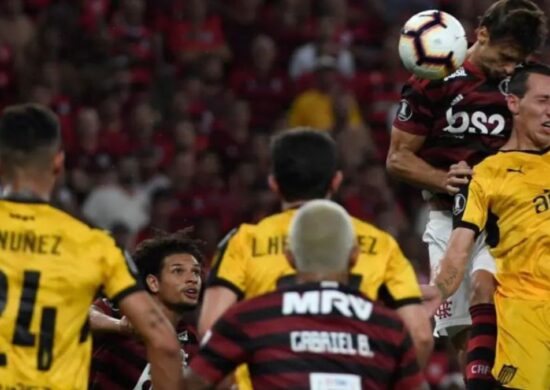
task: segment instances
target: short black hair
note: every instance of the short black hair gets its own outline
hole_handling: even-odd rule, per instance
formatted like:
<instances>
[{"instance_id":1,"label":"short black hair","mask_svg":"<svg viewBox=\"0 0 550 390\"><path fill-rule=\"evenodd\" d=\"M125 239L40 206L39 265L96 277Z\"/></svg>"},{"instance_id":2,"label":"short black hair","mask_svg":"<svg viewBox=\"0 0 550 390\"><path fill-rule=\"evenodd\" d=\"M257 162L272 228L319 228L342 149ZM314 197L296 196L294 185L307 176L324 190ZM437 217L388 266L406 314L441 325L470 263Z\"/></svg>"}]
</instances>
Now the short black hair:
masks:
<instances>
[{"instance_id":1,"label":"short black hair","mask_svg":"<svg viewBox=\"0 0 550 390\"><path fill-rule=\"evenodd\" d=\"M190 234L193 229L187 228L171 233L157 232L155 237L142 241L137 247L133 257L139 272L139 276L141 281L150 293L146 280L148 275L153 275L159 278L166 258L174 254L188 254L192 256L202 265L203 261L203 254L200 248L202 247L202 241L192 238Z\"/></svg>"},{"instance_id":2,"label":"short black hair","mask_svg":"<svg viewBox=\"0 0 550 390\"><path fill-rule=\"evenodd\" d=\"M537 62L527 62L529 63L522 64L516 67L515 71L512 75L508 85L508 93L515 95L521 98L524 96L527 91L527 81L530 74L539 74L547 76L550 76L550 67L545 64Z\"/></svg>"},{"instance_id":3,"label":"short black hair","mask_svg":"<svg viewBox=\"0 0 550 390\"><path fill-rule=\"evenodd\" d=\"M325 197L330 188L331 182L338 168L338 160L336 144L332 138L326 133L308 128L296 128L281 133L272 140L271 148L272 172L278 184L281 195L285 201L307 200Z\"/></svg>"},{"instance_id":4,"label":"short black hair","mask_svg":"<svg viewBox=\"0 0 550 390\"><path fill-rule=\"evenodd\" d=\"M61 135L59 123L55 114L49 109L43 106L36 104L22 104L7 107L3 112L0 121L0 157L4 166L15 167L24 167L34 162L38 159L44 157L44 152L48 152L47 156L51 157L61 144Z\"/></svg>"},{"instance_id":5,"label":"short black hair","mask_svg":"<svg viewBox=\"0 0 550 390\"><path fill-rule=\"evenodd\" d=\"M479 26L487 28L491 42L513 42L521 50L524 55L528 55L540 49L543 45L546 39L547 33L547 19L544 13L537 4L530 0L499 0L490 6L480 20Z\"/></svg>"}]
</instances>

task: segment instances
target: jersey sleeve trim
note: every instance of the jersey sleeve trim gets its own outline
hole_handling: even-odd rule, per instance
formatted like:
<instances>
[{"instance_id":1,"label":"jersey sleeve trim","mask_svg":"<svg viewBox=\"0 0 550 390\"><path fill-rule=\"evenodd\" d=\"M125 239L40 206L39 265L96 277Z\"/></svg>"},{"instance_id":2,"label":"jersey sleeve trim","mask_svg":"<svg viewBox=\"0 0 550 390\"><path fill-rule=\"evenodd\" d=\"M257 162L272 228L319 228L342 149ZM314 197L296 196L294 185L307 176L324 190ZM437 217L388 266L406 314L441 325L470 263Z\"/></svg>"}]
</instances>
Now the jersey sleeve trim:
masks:
<instances>
[{"instance_id":1,"label":"jersey sleeve trim","mask_svg":"<svg viewBox=\"0 0 550 390\"><path fill-rule=\"evenodd\" d=\"M136 292L142 291L143 289L142 285L138 283L125 289L120 292L113 297L112 297L111 301L116 304L118 305L118 302L124 298Z\"/></svg>"},{"instance_id":2,"label":"jersey sleeve trim","mask_svg":"<svg viewBox=\"0 0 550 390\"><path fill-rule=\"evenodd\" d=\"M217 252L213 261L213 266L209 273L209 279L215 279L218 272L225 253L229 244L230 240L235 236L239 229L234 227L220 242L217 248Z\"/></svg>"},{"instance_id":3,"label":"jersey sleeve trim","mask_svg":"<svg viewBox=\"0 0 550 390\"><path fill-rule=\"evenodd\" d=\"M422 302L421 298L417 297L409 297L411 298L406 298L398 300L394 300L391 304L392 309L397 309L408 305L415 304L421 304Z\"/></svg>"},{"instance_id":4,"label":"jersey sleeve trim","mask_svg":"<svg viewBox=\"0 0 550 390\"><path fill-rule=\"evenodd\" d=\"M464 221L457 221L454 228L456 228L455 229L460 227L462 228L466 228L474 231L476 240L480 233L480 228L476 225L472 223Z\"/></svg>"},{"instance_id":5,"label":"jersey sleeve trim","mask_svg":"<svg viewBox=\"0 0 550 390\"><path fill-rule=\"evenodd\" d=\"M378 291L378 296L381 301L389 308L396 309L407 305L414 304L421 304L421 296L415 296L404 298L399 299L395 299L389 290L386 284L383 284Z\"/></svg>"},{"instance_id":6,"label":"jersey sleeve trim","mask_svg":"<svg viewBox=\"0 0 550 390\"><path fill-rule=\"evenodd\" d=\"M208 280L207 284L207 288L215 286L219 286L227 288L237 295L237 298L240 302L244 297L244 292L238 287L229 281L225 279L220 278L214 275L211 275Z\"/></svg>"}]
</instances>

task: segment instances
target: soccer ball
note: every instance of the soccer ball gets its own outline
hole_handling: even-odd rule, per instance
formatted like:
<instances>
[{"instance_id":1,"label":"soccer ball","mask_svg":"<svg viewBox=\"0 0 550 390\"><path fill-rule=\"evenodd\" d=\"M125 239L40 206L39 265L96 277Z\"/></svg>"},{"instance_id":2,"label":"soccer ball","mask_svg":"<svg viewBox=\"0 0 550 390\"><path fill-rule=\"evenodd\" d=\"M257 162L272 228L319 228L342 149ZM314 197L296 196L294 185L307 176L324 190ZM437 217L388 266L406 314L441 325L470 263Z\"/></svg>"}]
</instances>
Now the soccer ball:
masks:
<instances>
[{"instance_id":1,"label":"soccer ball","mask_svg":"<svg viewBox=\"0 0 550 390\"><path fill-rule=\"evenodd\" d=\"M399 43L399 55L405 67L419 77L427 79L438 79L448 76L464 63L467 51L467 41L465 31L460 22L450 14L436 10L427 10L419 13L411 17L402 28Z\"/></svg>"}]
</instances>

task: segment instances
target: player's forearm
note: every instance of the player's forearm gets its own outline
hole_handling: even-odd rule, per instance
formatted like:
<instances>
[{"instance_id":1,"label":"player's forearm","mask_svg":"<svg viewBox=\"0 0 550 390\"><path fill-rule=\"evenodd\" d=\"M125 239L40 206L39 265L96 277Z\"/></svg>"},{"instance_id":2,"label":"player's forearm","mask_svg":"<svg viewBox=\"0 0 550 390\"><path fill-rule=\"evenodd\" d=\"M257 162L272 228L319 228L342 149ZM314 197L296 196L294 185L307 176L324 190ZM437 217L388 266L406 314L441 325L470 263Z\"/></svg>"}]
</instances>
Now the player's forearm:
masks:
<instances>
[{"instance_id":1,"label":"player's forearm","mask_svg":"<svg viewBox=\"0 0 550 390\"><path fill-rule=\"evenodd\" d=\"M411 151L403 149L391 152L388 156L386 164L387 170L393 177L418 187L435 192L446 192L446 188L447 172L436 168L424 161Z\"/></svg>"},{"instance_id":2,"label":"player's forearm","mask_svg":"<svg viewBox=\"0 0 550 390\"><path fill-rule=\"evenodd\" d=\"M119 301L119 306L123 314L126 315L142 338L146 346L147 350L148 360L151 366L151 377L154 389L159 390L174 390L183 388L183 374L182 369L183 365L180 346L176 336L176 333L172 325L147 292L141 291L130 294Z\"/></svg>"},{"instance_id":3,"label":"player's forearm","mask_svg":"<svg viewBox=\"0 0 550 390\"><path fill-rule=\"evenodd\" d=\"M198 331L201 339L206 333L225 312L230 307L237 302L237 295L231 290L225 287L218 286L207 287L204 294L202 307L198 323Z\"/></svg>"},{"instance_id":4,"label":"player's forearm","mask_svg":"<svg viewBox=\"0 0 550 390\"><path fill-rule=\"evenodd\" d=\"M421 368L426 367L432 352L434 343L431 324L428 317L421 304L410 304L397 309L397 312L402 319L410 334L416 351L418 363Z\"/></svg>"},{"instance_id":5,"label":"player's forearm","mask_svg":"<svg viewBox=\"0 0 550 390\"><path fill-rule=\"evenodd\" d=\"M117 319L109 316L104 313L95 307L93 305L89 310L90 328L93 333L120 333L120 321Z\"/></svg>"},{"instance_id":6,"label":"player's forearm","mask_svg":"<svg viewBox=\"0 0 550 390\"><path fill-rule=\"evenodd\" d=\"M457 254L454 254L453 257L447 257L443 259L440 266L440 270L434 280L434 285L438 288L441 295L441 300L444 301L457 291L464 277L466 265L468 260L469 253L461 253Z\"/></svg>"},{"instance_id":7,"label":"player's forearm","mask_svg":"<svg viewBox=\"0 0 550 390\"><path fill-rule=\"evenodd\" d=\"M447 248L443 259L440 264L439 270L434 279L434 285L438 288L441 295L441 299L444 300L451 296L459 287L462 281L468 264L471 251L475 241L475 231L469 228L457 227L452 233L449 239Z\"/></svg>"}]
</instances>

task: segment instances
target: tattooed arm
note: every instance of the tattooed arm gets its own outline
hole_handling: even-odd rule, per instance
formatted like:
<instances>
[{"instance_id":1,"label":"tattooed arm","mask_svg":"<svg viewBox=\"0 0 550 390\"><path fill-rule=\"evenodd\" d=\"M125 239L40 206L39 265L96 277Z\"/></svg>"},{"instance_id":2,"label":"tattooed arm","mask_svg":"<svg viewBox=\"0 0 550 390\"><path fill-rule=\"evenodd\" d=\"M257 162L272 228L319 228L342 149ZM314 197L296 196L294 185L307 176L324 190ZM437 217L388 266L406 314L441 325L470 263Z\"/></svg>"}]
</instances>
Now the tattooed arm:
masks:
<instances>
[{"instance_id":1,"label":"tattooed arm","mask_svg":"<svg viewBox=\"0 0 550 390\"><path fill-rule=\"evenodd\" d=\"M447 248L438 273L434 281L435 286L438 288L441 295L443 301L453 294L459 287L463 279L469 260L471 250L475 241L475 232L471 229L459 227L453 231L449 240Z\"/></svg>"},{"instance_id":2,"label":"tattooed arm","mask_svg":"<svg viewBox=\"0 0 550 390\"><path fill-rule=\"evenodd\" d=\"M453 294L459 287L464 277L468 264L471 250L475 241L475 232L467 228L460 227L453 230L443 259L441 262L434 278L433 286L422 285L421 288L425 307L429 314L433 315L439 307L441 303Z\"/></svg>"},{"instance_id":3,"label":"tattooed arm","mask_svg":"<svg viewBox=\"0 0 550 390\"><path fill-rule=\"evenodd\" d=\"M119 302L119 306L122 312L126 315L146 344L148 360L151 366L151 374L154 390L174 390L183 388L182 363L180 349L173 326L154 302L148 293L141 291L129 295L125 297Z\"/></svg>"}]
</instances>

